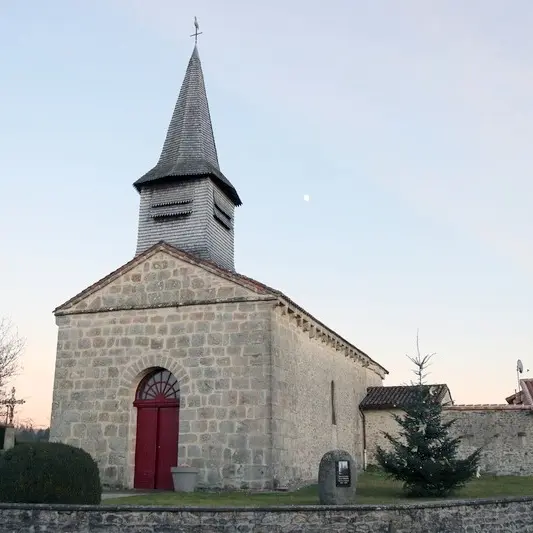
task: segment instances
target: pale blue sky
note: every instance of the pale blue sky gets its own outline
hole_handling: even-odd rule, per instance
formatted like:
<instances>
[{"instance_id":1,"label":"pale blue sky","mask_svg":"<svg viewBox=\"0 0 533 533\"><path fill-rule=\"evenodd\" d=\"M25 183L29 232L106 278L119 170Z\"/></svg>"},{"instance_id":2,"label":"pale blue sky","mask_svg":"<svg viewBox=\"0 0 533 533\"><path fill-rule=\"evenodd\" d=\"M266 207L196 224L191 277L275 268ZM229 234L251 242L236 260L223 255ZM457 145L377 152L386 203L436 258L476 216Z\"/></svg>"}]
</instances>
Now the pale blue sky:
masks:
<instances>
[{"instance_id":1,"label":"pale blue sky","mask_svg":"<svg viewBox=\"0 0 533 533\"><path fill-rule=\"evenodd\" d=\"M522 0L453 2L353 0L271 2L143 0L0 0L0 153L3 208L0 213L2 274L0 281L0 315L9 315L27 340L23 374L15 383L27 403L21 415L46 425L51 399L56 337L53 308L133 257L136 242L138 197L131 184L156 163L192 48L193 16L197 15L203 32L199 44L222 170L237 188L244 204L236 214L236 270L281 290L390 370L385 385L409 381L411 367L404 354L413 352L418 327L423 351L437 352L430 380L448 384L457 403L499 403L516 388L515 359L533 364L532 199L533 141L533 4Z\"/></svg>"}]
</instances>

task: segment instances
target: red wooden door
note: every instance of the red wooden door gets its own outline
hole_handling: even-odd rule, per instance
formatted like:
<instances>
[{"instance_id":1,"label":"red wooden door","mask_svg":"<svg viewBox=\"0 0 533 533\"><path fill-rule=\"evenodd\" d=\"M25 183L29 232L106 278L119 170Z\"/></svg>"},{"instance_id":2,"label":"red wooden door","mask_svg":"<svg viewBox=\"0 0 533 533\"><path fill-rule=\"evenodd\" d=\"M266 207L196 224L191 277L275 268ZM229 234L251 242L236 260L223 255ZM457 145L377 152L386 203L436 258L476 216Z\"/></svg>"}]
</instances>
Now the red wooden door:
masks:
<instances>
[{"instance_id":1,"label":"red wooden door","mask_svg":"<svg viewBox=\"0 0 533 533\"><path fill-rule=\"evenodd\" d=\"M134 487L142 489L151 489L155 488L155 467L157 452L158 407L144 407L138 408L137 419L137 433L135 459L135 468Z\"/></svg>"},{"instance_id":2,"label":"red wooden door","mask_svg":"<svg viewBox=\"0 0 533 533\"><path fill-rule=\"evenodd\" d=\"M170 469L177 465L178 416L178 411L176 407L172 406L168 407L159 407L158 412L157 451L155 481L156 488L168 490L173 490L173 483Z\"/></svg>"},{"instance_id":3,"label":"red wooden door","mask_svg":"<svg viewBox=\"0 0 533 533\"><path fill-rule=\"evenodd\" d=\"M158 369L143 380L139 386L134 404L137 408L137 421L134 487L142 489L154 489L173 490L173 485L170 468L177 465L177 459L179 424L179 391L176 378L169 372L163 369Z\"/></svg>"}]
</instances>

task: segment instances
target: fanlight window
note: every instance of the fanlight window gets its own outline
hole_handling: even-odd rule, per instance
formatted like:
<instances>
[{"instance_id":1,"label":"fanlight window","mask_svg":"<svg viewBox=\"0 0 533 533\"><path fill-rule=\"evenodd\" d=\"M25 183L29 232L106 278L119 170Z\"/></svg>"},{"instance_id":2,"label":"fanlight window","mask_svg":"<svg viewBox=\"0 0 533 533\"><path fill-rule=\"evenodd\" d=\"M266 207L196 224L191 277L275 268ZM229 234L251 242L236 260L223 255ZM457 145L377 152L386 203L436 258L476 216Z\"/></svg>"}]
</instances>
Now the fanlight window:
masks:
<instances>
[{"instance_id":1,"label":"fanlight window","mask_svg":"<svg viewBox=\"0 0 533 533\"><path fill-rule=\"evenodd\" d=\"M177 401L179 398L179 386L176 377L170 372L168 370L160 369L145 378L138 387L136 399L138 400L151 401Z\"/></svg>"}]
</instances>

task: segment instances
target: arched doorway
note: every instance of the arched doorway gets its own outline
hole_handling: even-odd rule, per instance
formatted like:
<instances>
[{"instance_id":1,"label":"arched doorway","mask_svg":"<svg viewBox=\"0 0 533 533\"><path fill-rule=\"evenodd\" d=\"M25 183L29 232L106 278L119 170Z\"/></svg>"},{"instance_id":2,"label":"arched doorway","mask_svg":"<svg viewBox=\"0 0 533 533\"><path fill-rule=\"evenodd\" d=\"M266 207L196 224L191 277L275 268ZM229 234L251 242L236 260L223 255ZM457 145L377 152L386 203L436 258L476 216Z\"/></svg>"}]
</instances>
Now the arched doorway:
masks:
<instances>
[{"instance_id":1,"label":"arched doorway","mask_svg":"<svg viewBox=\"0 0 533 533\"><path fill-rule=\"evenodd\" d=\"M134 487L141 489L156 489L173 490L173 485L170 468L177 465L178 434L179 430L179 386L176 377L170 372L162 368L157 368L146 376L138 386L134 403L137 411Z\"/></svg>"}]
</instances>

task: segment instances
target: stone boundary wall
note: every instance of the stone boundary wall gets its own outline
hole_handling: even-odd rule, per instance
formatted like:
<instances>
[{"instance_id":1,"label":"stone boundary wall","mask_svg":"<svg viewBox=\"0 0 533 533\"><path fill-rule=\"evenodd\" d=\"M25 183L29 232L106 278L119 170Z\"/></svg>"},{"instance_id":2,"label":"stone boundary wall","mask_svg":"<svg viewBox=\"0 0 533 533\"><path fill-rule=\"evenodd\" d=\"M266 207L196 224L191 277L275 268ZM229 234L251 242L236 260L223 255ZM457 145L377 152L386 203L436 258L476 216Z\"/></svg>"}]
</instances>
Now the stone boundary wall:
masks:
<instances>
[{"instance_id":1,"label":"stone boundary wall","mask_svg":"<svg viewBox=\"0 0 533 533\"><path fill-rule=\"evenodd\" d=\"M533 497L483 500L461 500L436 503L422 503L407 505L367 505L340 507L324 506L304 506L268 508L186 508L118 506L89 506L0 504L0 533L26 533L34 530L43 533L143 533L155 531L159 533L233 533L237 531L248 533L481 533L533 533Z\"/></svg>"},{"instance_id":2,"label":"stone boundary wall","mask_svg":"<svg viewBox=\"0 0 533 533\"><path fill-rule=\"evenodd\" d=\"M533 407L520 405L457 405L444 407L443 420L455 419L456 421L451 430L452 435L462 438L458 454L464 456L479 448L483 448L480 465L482 474L493 475L510 475L529 476L533 475L533 455L530 451L530 444L533 439ZM381 432L386 431L396 436L399 428L392 416L393 412L401 416L402 410L370 410L365 412L365 421L368 465L375 465L375 449L378 444L386 449L391 448Z\"/></svg>"},{"instance_id":3,"label":"stone boundary wall","mask_svg":"<svg viewBox=\"0 0 533 533\"><path fill-rule=\"evenodd\" d=\"M452 427L452 433L462 438L459 453L464 456L479 448L483 448L480 462L481 472L490 475L508 475L529 476L533 475L533 456L530 452L530 446L533 436L533 411L531 406L513 405L456 405L444 407L443 416L445 420L454 418L456 422Z\"/></svg>"}]
</instances>

